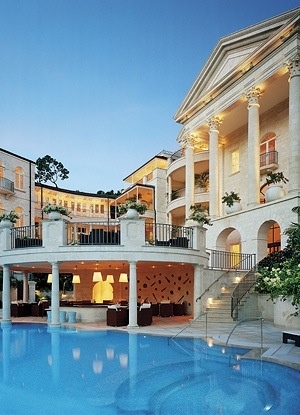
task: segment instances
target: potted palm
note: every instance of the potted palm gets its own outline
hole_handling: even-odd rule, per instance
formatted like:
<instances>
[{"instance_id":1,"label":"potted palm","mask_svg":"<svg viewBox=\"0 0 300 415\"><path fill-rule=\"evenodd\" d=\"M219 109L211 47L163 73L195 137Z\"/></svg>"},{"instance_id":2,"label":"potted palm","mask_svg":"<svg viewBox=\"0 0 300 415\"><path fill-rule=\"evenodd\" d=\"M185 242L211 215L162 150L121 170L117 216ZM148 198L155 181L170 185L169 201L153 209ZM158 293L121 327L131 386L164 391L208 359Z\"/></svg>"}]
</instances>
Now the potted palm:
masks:
<instances>
[{"instance_id":1,"label":"potted palm","mask_svg":"<svg viewBox=\"0 0 300 415\"><path fill-rule=\"evenodd\" d=\"M70 213L65 207L57 205L50 204L46 204L43 208L42 211L47 214L48 214L49 219L54 220L60 219L62 215L67 217L71 214Z\"/></svg>"},{"instance_id":2,"label":"potted palm","mask_svg":"<svg viewBox=\"0 0 300 415\"><path fill-rule=\"evenodd\" d=\"M202 226L205 224L211 226L212 226L210 217L209 216L208 210L200 204L201 205L194 205L190 206L190 210L191 214L189 215L188 220L193 220L191 221L197 222Z\"/></svg>"},{"instance_id":3,"label":"potted palm","mask_svg":"<svg viewBox=\"0 0 300 415\"><path fill-rule=\"evenodd\" d=\"M130 198L126 199L125 203L119 205L118 207L118 211L119 215L124 215L128 218L136 218L140 216L138 215L143 215L146 211L148 209L147 205L138 201L134 198Z\"/></svg>"},{"instance_id":4,"label":"potted palm","mask_svg":"<svg viewBox=\"0 0 300 415\"><path fill-rule=\"evenodd\" d=\"M232 191L230 193L226 192L225 191L225 195L222 198L222 203L225 204L225 210L227 214L228 214L240 211L242 208L240 201L241 200L238 194Z\"/></svg>"},{"instance_id":5,"label":"potted palm","mask_svg":"<svg viewBox=\"0 0 300 415\"><path fill-rule=\"evenodd\" d=\"M209 174L208 172L204 172L202 173L196 174L194 175L195 181L195 186L197 186L199 188L200 192L206 192L208 191L209 183Z\"/></svg>"},{"instance_id":6,"label":"potted palm","mask_svg":"<svg viewBox=\"0 0 300 415\"><path fill-rule=\"evenodd\" d=\"M266 176L266 183L268 186L265 195L266 202L270 202L281 198L285 195L285 190L284 192L283 184L286 184L289 180L284 176L283 172L269 172Z\"/></svg>"},{"instance_id":7,"label":"potted palm","mask_svg":"<svg viewBox=\"0 0 300 415\"><path fill-rule=\"evenodd\" d=\"M11 211L7 214L4 213L0 215L0 227L3 228L8 227L12 227L16 222L18 218L19 220L19 216L15 211Z\"/></svg>"}]
</instances>

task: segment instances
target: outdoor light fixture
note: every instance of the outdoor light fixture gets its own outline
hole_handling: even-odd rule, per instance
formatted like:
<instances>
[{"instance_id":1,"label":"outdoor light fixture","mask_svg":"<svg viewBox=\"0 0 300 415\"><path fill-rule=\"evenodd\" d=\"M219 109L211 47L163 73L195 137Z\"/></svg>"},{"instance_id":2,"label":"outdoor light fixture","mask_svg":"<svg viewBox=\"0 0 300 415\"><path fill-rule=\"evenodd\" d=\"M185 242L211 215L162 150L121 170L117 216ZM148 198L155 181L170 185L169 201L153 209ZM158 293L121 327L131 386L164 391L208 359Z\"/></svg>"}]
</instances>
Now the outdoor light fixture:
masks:
<instances>
[{"instance_id":1,"label":"outdoor light fixture","mask_svg":"<svg viewBox=\"0 0 300 415\"><path fill-rule=\"evenodd\" d=\"M121 273L119 278L119 282L127 283L128 282L128 278L127 273Z\"/></svg>"},{"instance_id":2,"label":"outdoor light fixture","mask_svg":"<svg viewBox=\"0 0 300 415\"><path fill-rule=\"evenodd\" d=\"M52 283L52 273L50 274L48 274L47 283Z\"/></svg>"},{"instance_id":3,"label":"outdoor light fixture","mask_svg":"<svg viewBox=\"0 0 300 415\"><path fill-rule=\"evenodd\" d=\"M114 283L114 276L110 274L108 276L107 274L106 282L110 283Z\"/></svg>"},{"instance_id":4,"label":"outdoor light fixture","mask_svg":"<svg viewBox=\"0 0 300 415\"><path fill-rule=\"evenodd\" d=\"M95 271L93 274L93 282L96 282L103 281L102 277L102 273L99 271Z\"/></svg>"}]
</instances>

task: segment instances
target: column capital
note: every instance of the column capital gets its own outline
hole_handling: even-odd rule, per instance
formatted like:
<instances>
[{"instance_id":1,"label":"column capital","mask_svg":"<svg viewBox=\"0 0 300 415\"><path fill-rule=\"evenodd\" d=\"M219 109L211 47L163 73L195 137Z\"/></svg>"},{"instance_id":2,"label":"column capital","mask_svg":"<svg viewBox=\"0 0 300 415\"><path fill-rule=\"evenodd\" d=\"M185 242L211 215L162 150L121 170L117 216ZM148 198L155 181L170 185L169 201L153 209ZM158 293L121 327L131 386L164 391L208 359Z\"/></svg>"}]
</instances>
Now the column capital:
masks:
<instances>
[{"instance_id":1,"label":"column capital","mask_svg":"<svg viewBox=\"0 0 300 415\"><path fill-rule=\"evenodd\" d=\"M193 149L196 139L196 135L192 133L186 133L179 141L181 149L182 148L192 147Z\"/></svg>"},{"instance_id":2,"label":"column capital","mask_svg":"<svg viewBox=\"0 0 300 415\"><path fill-rule=\"evenodd\" d=\"M297 54L287 62L287 66L289 70L290 76L290 78L295 76L299 76L300 74L300 54Z\"/></svg>"},{"instance_id":3,"label":"column capital","mask_svg":"<svg viewBox=\"0 0 300 415\"><path fill-rule=\"evenodd\" d=\"M218 117L211 117L208 121L209 128L210 132L216 131L215 132L219 133L219 127L222 123L222 120Z\"/></svg>"},{"instance_id":4,"label":"column capital","mask_svg":"<svg viewBox=\"0 0 300 415\"><path fill-rule=\"evenodd\" d=\"M248 101L248 109L252 106L259 106L259 98L261 97L262 93L263 92L259 89L261 88L253 87L248 91L247 91L245 95Z\"/></svg>"}]
</instances>

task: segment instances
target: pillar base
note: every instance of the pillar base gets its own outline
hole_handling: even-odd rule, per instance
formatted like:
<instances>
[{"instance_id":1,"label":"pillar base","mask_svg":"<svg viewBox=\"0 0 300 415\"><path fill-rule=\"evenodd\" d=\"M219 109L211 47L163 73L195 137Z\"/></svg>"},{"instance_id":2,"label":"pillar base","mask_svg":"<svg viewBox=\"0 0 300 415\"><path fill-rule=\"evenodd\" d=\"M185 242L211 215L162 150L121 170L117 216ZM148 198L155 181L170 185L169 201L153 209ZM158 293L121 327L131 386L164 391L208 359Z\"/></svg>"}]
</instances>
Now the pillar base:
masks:
<instances>
[{"instance_id":1,"label":"pillar base","mask_svg":"<svg viewBox=\"0 0 300 415\"><path fill-rule=\"evenodd\" d=\"M137 325L127 325L128 330L129 329L134 328L139 328L139 326Z\"/></svg>"}]
</instances>

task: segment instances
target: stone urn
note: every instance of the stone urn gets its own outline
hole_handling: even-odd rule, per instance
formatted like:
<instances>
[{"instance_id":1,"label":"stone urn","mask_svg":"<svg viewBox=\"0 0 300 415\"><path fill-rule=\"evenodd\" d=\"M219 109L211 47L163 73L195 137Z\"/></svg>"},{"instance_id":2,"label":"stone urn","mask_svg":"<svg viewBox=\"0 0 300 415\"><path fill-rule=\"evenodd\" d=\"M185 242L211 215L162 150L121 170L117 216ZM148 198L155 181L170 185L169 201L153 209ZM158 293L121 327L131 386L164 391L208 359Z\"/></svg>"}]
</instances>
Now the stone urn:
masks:
<instances>
[{"instance_id":1,"label":"stone urn","mask_svg":"<svg viewBox=\"0 0 300 415\"><path fill-rule=\"evenodd\" d=\"M268 187L265 194L265 201L268 202L274 201L282 198L285 194L282 184L278 183L279 184L273 184Z\"/></svg>"},{"instance_id":2,"label":"stone urn","mask_svg":"<svg viewBox=\"0 0 300 415\"><path fill-rule=\"evenodd\" d=\"M129 208L126 213L125 216L127 218L131 219L135 219L139 218L139 214L137 210L135 209Z\"/></svg>"},{"instance_id":3,"label":"stone urn","mask_svg":"<svg viewBox=\"0 0 300 415\"><path fill-rule=\"evenodd\" d=\"M10 220L6 219L2 219L4 220L1 220L0 224L0 228L2 229L7 228L12 228L13 224Z\"/></svg>"},{"instance_id":4,"label":"stone urn","mask_svg":"<svg viewBox=\"0 0 300 415\"><path fill-rule=\"evenodd\" d=\"M240 202L241 201L233 201L233 202L232 206L228 206L228 205L225 206L225 210L227 214L235 213L242 210L242 206Z\"/></svg>"},{"instance_id":5,"label":"stone urn","mask_svg":"<svg viewBox=\"0 0 300 415\"><path fill-rule=\"evenodd\" d=\"M48 214L49 221L50 220L56 220L60 219L62 215L61 214L59 211L50 211Z\"/></svg>"}]
</instances>

